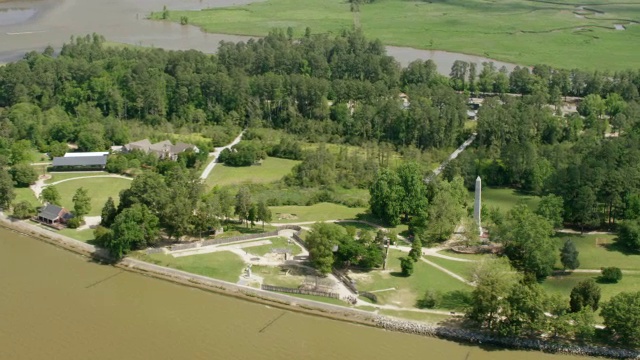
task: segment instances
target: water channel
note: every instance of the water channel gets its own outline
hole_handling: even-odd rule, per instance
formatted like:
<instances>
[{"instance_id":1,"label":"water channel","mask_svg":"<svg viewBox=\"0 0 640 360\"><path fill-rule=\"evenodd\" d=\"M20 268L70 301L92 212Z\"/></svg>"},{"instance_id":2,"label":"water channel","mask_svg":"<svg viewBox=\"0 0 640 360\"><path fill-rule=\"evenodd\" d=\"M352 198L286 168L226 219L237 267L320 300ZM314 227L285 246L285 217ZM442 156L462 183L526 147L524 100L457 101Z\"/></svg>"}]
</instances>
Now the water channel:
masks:
<instances>
[{"instance_id":1,"label":"water channel","mask_svg":"<svg viewBox=\"0 0 640 360\"><path fill-rule=\"evenodd\" d=\"M93 263L82 257L30 238L0 228L0 339L0 359L306 359L407 359L490 360L577 360L586 358L530 352L480 348L437 339L391 332L277 309L182 286L124 271L110 266Z\"/></svg>"},{"instance_id":2,"label":"water channel","mask_svg":"<svg viewBox=\"0 0 640 360\"><path fill-rule=\"evenodd\" d=\"M63 0L18 0L12 1L0 0L0 11L6 11L4 15L0 12L0 63L17 60L26 52L32 50L41 50L48 45L59 47L72 36L96 33L103 35L110 41L178 50L195 49L210 53L214 53L220 41L246 41L250 37L242 36L206 33L193 26L182 26L174 23L149 21L144 18L152 11L160 11L165 4L169 9L198 9L245 4L256 0ZM479 63L492 60L477 56L432 50L423 50L389 46L388 53L393 56L404 66L416 59L432 59L438 66L440 72L447 76L454 61L459 60ZM515 65L494 61L498 68L504 65L510 70Z\"/></svg>"}]
</instances>

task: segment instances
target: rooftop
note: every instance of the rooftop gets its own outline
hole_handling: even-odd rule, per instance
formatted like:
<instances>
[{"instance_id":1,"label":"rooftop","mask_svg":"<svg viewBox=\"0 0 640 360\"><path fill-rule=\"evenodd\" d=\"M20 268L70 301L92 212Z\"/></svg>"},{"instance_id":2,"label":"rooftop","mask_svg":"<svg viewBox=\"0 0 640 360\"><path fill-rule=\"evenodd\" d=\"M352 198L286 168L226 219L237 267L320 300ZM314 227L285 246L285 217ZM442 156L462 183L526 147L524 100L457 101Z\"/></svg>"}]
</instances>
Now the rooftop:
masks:
<instances>
[{"instance_id":1,"label":"rooftop","mask_svg":"<svg viewBox=\"0 0 640 360\"><path fill-rule=\"evenodd\" d=\"M80 156L78 157L55 157L53 160L53 167L60 166L105 166L107 161L107 156Z\"/></svg>"}]
</instances>

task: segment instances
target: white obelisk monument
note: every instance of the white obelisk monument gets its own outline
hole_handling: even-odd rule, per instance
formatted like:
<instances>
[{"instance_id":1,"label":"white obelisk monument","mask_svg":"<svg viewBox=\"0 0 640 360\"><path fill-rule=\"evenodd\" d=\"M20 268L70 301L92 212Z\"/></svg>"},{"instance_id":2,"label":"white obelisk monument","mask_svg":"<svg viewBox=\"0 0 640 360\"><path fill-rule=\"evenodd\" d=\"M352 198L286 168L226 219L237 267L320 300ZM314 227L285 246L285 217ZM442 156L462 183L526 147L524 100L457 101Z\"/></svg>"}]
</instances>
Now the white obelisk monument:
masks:
<instances>
[{"instance_id":1,"label":"white obelisk monument","mask_svg":"<svg viewBox=\"0 0 640 360\"><path fill-rule=\"evenodd\" d=\"M479 232L480 236L482 236L483 232L481 224L481 178L478 176L476 180L475 187L475 191L474 214L474 220L476 224L477 224L479 228Z\"/></svg>"}]
</instances>

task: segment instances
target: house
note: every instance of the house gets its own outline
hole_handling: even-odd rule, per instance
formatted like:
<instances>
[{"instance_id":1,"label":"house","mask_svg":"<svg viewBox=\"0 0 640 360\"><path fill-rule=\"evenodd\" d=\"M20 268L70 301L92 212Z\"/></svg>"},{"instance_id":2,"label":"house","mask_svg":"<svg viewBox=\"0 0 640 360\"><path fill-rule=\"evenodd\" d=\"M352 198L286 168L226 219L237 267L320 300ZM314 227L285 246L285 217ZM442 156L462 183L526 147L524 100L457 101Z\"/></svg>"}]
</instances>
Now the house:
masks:
<instances>
[{"instance_id":1,"label":"house","mask_svg":"<svg viewBox=\"0 0 640 360\"><path fill-rule=\"evenodd\" d=\"M52 204L48 204L41 208L37 218L38 221L48 225L63 224L73 216L65 209L59 206Z\"/></svg>"},{"instance_id":2,"label":"house","mask_svg":"<svg viewBox=\"0 0 640 360\"><path fill-rule=\"evenodd\" d=\"M106 166L107 160L107 155L90 155L88 156L74 156L54 157L52 166L55 168L91 168L102 169Z\"/></svg>"},{"instance_id":3,"label":"house","mask_svg":"<svg viewBox=\"0 0 640 360\"><path fill-rule=\"evenodd\" d=\"M171 141L167 140L152 144L147 138L142 140L127 144L122 147L122 152L128 152L138 150L148 154L149 153L156 154L159 158L164 159L176 160L179 154L190 149L197 153L200 151L196 145L179 142L174 145Z\"/></svg>"}]
</instances>

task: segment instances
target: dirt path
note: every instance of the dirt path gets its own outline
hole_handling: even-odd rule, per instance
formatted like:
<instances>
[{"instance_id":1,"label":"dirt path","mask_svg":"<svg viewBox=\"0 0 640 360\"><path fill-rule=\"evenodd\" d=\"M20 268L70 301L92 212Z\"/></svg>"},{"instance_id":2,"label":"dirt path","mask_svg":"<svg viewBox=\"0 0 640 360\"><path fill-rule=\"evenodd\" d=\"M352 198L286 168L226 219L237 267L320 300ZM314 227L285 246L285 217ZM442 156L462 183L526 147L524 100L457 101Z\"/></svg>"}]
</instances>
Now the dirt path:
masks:
<instances>
[{"instance_id":1,"label":"dirt path","mask_svg":"<svg viewBox=\"0 0 640 360\"><path fill-rule=\"evenodd\" d=\"M567 228L563 229L557 230L558 233L575 234L580 235L616 235L616 233L603 231L596 231L586 232L580 233L582 232L571 229L565 229Z\"/></svg>"},{"instance_id":2,"label":"dirt path","mask_svg":"<svg viewBox=\"0 0 640 360\"><path fill-rule=\"evenodd\" d=\"M231 143L225 146L221 147L215 148L214 152L209 153L209 157L213 157L213 159L207 166L203 171L200 177L203 180L207 179L210 174L214 168L217 164L217 160L219 156L224 149L229 149L240 142L245 131L242 131Z\"/></svg>"}]
</instances>

